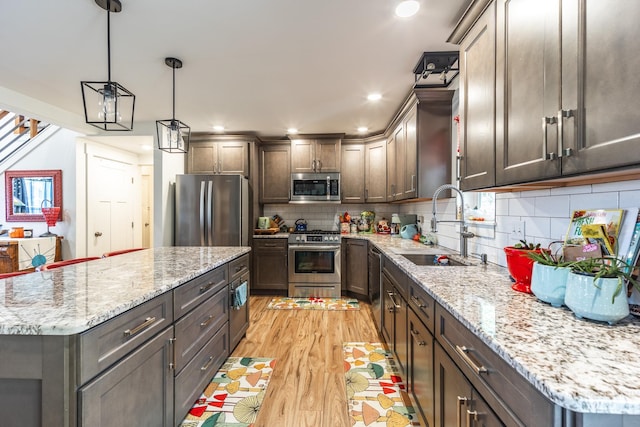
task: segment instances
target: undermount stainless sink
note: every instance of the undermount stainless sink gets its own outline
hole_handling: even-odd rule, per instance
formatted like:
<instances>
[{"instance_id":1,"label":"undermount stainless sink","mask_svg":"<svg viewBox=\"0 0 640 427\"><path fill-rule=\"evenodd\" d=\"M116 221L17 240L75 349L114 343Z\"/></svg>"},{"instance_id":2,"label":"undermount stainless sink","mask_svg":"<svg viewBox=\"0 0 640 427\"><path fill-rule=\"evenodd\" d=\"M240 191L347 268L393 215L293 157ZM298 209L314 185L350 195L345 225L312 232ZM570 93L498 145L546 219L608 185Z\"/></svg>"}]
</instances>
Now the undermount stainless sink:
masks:
<instances>
[{"instance_id":1,"label":"undermount stainless sink","mask_svg":"<svg viewBox=\"0 0 640 427\"><path fill-rule=\"evenodd\" d=\"M435 264L434 261L435 255L431 254L425 254L403 253L399 254L414 264L421 266L432 266L436 267L453 266L466 266L473 265L456 260L452 258L448 258L448 264Z\"/></svg>"}]
</instances>

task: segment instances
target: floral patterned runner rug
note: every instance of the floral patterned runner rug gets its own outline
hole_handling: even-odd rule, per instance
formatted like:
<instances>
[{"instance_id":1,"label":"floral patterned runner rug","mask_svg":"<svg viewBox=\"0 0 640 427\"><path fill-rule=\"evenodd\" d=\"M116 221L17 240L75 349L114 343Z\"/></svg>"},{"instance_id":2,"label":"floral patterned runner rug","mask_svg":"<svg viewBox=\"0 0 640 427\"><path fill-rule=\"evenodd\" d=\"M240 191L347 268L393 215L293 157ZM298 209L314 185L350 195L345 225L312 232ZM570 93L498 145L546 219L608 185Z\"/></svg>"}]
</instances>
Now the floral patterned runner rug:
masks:
<instances>
[{"instance_id":1,"label":"floral patterned runner rug","mask_svg":"<svg viewBox=\"0 0 640 427\"><path fill-rule=\"evenodd\" d=\"M359 310L360 308L357 299L347 298L323 298L319 297L303 298L278 297L271 300L267 307L269 309L283 309L306 310Z\"/></svg>"},{"instance_id":2,"label":"floral patterned runner rug","mask_svg":"<svg viewBox=\"0 0 640 427\"><path fill-rule=\"evenodd\" d=\"M353 427L391 427L420 426L419 418L412 406L405 384L400 377L399 370L390 352L381 343L343 342L345 376L350 420Z\"/></svg>"},{"instance_id":3,"label":"floral patterned runner rug","mask_svg":"<svg viewBox=\"0 0 640 427\"><path fill-rule=\"evenodd\" d=\"M260 409L271 374L276 363L276 359L266 358L251 358L229 357L214 377L201 396L196 402L180 425L180 427L248 427L252 426Z\"/></svg>"}]
</instances>

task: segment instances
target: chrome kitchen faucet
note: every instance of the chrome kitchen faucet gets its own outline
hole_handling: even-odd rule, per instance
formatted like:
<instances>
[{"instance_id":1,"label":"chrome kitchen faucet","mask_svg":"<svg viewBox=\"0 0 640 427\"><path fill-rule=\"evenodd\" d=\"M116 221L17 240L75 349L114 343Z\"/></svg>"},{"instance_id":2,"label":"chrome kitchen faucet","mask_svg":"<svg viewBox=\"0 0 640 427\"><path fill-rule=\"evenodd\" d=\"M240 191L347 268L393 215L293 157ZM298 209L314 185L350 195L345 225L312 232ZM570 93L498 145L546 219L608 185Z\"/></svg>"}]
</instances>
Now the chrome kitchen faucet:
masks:
<instances>
[{"instance_id":1,"label":"chrome kitchen faucet","mask_svg":"<svg viewBox=\"0 0 640 427\"><path fill-rule=\"evenodd\" d=\"M464 203L463 194L456 186L449 184L445 184L436 189L432 198L432 208L431 231L435 233L437 232L437 224L442 223L451 222L460 224L460 254L463 258L468 256L467 243L467 239L475 237L475 234L469 231L464 219ZM460 195L461 201L461 220L437 220L437 199L440 193L448 189L456 191Z\"/></svg>"}]
</instances>

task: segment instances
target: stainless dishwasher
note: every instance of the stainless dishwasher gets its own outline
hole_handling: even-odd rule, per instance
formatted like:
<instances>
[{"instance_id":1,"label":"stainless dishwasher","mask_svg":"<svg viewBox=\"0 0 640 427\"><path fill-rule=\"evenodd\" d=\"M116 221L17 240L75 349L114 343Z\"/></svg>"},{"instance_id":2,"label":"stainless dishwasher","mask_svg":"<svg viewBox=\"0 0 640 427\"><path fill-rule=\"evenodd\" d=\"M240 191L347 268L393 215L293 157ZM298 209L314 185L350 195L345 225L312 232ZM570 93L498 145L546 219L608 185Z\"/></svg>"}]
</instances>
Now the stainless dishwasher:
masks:
<instances>
[{"instance_id":1,"label":"stainless dishwasher","mask_svg":"<svg viewBox=\"0 0 640 427\"><path fill-rule=\"evenodd\" d=\"M371 303L372 312L374 317L376 328L378 332L382 332L382 310L383 306L382 301L382 293L381 288L382 284L381 277L381 259L382 255L380 251L372 245L370 245L368 256L368 272L369 292L369 296Z\"/></svg>"}]
</instances>

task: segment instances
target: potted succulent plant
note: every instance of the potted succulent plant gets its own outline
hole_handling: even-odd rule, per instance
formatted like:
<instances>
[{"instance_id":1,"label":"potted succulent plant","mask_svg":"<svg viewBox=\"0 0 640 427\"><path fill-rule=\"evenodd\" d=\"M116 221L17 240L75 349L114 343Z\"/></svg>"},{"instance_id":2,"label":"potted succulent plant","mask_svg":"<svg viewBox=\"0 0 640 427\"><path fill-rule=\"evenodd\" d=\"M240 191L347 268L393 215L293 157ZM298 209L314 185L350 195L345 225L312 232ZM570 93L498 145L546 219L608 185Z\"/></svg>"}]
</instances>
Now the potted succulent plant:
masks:
<instances>
[{"instance_id":1,"label":"potted succulent plant","mask_svg":"<svg viewBox=\"0 0 640 427\"><path fill-rule=\"evenodd\" d=\"M545 251L539 252L529 252L528 255L534 261L532 270L531 281L531 291L539 300L549 303L555 307L561 307L564 303L567 278L570 271L569 267L571 262L565 261L561 253L555 254Z\"/></svg>"},{"instance_id":2,"label":"potted succulent plant","mask_svg":"<svg viewBox=\"0 0 640 427\"><path fill-rule=\"evenodd\" d=\"M636 289L640 289L640 285L631 275L631 267L623 261L615 258L588 258L584 260L572 262L570 266L571 271L568 276L565 298L565 305L571 309L577 317L607 322L613 324L629 315L629 309L625 284L630 282Z\"/></svg>"},{"instance_id":3,"label":"potted succulent plant","mask_svg":"<svg viewBox=\"0 0 640 427\"><path fill-rule=\"evenodd\" d=\"M518 244L511 246L503 247L506 257L506 261L508 270L515 283L511 286L514 290L527 293L531 293L531 286L530 286L533 264L534 260L528 256L531 252L536 253L547 252L550 250L541 248L539 243L537 244L529 243L525 240L521 240Z\"/></svg>"}]
</instances>

